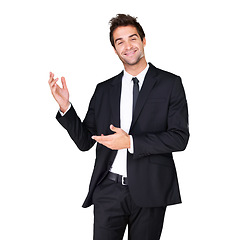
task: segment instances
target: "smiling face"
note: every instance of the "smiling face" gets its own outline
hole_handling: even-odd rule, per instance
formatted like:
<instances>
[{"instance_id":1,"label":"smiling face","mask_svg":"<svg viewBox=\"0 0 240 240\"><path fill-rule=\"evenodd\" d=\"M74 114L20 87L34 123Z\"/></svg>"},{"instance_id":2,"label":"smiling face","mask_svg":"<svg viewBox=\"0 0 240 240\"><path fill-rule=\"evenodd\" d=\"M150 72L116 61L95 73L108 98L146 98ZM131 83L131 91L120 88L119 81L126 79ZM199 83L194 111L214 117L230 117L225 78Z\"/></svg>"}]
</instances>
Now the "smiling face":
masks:
<instances>
[{"instance_id":1,"label":"smiling face","mask_svg":"<svg viewBox=\"0 0 240 240\"><path fill-rule=\"evenodd\" d=\"M146 44L146 41L144 37L143 41L142 41L138 33L136 28L132 26L123 26L116 28L113 33L113 36L115 48L114 49L116 53L120 59L123 63L126 70L130 67L133 66L137 66L141 67L142 66L146 67L146 62L144 52L144 48Z\"/></svg>"}]
</instances>

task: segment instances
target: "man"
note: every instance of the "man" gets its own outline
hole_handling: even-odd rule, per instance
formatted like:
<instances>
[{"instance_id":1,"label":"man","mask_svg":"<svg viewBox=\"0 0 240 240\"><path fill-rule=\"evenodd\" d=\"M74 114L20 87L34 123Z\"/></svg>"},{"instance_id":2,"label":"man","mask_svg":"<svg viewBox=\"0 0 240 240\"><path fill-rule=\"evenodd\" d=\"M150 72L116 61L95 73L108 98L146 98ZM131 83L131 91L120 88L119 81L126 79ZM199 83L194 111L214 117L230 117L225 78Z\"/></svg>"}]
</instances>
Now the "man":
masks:
<instances>
[{"instance_id":1,"label":"man","mask_svg":"<svg viewBox=\"0 0 240 240\"><path fill-rule=\"evenodd\" d=\"M118 240L122 239L127 224L129 231L128 235L130 240L155 240L160 239L164 218L166 206L181 202L176 171L173 159L172 152L185 150L189 138L187 102L180 77L162 70L158 69L146 61L144 51L146 43L144 31L136 19L128 15L120 14L110 20L110 40L115 52L123 63L124 71L112 78L97 85L95 92L90 102L89 108L84 121L80 120L69 100L69 95L65 79L61 78L63 87L61 89L57 84L58 78L54 79L54 74L50 73L49 84L53 95L61 108L56 117L60 123L68 132L70 136L81 151L89 150L97 141L96 160L87 197L82 207L88 207L94 203L94 240Z\"/></svg>"}]
</instances>

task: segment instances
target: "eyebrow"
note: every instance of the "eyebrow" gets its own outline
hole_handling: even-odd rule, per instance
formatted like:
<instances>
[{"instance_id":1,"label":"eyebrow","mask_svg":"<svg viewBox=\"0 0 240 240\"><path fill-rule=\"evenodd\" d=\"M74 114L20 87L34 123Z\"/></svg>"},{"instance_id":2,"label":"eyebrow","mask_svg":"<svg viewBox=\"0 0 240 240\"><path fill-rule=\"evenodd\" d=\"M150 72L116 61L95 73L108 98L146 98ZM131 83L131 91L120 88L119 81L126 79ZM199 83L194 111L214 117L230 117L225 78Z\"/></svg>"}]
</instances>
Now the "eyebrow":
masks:
<instances>
[{"instance_id":1,"label":"eyebrow","mask_svg":"<svg viewBox=\"0 0 240 240\"><path fill-rule=\"evenodd\" d=\"M128 37L130 38L134 36L138 37L138 35L137 34L133 34Z\"/></svg>"},{"instance_id":2,"label":"eyebrow","mask_svg":"<svg viewBox=\"0 0 240 240\"><path fill-rule=\"evenodd\" d=\"M137 34L133 34L127 37L130 38L134 36L138 37L138 35ZM124 38L117 38L115 41L115 43L118 41L122 40Z\"/></svg>"}]
</instances>

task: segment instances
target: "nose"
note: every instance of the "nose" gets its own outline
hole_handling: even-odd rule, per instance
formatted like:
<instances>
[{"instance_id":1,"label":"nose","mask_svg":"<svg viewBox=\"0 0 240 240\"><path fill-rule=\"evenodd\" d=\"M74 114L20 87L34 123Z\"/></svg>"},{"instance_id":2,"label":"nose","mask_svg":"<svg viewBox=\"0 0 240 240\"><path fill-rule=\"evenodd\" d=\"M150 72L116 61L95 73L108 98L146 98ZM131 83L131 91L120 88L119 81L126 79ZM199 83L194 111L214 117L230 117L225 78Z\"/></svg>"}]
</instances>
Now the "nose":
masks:
<instances>
[{"instance_id":1,"label":"nose","mask_svg":"<svg viewBox=\"0 0 240 240\"><path fill-rule=\"evenodd\" d=\"M132 45L130 41L127 41L125 45L126 50L127 49L131 49L132 47Z\"/></svg>"}]
</instances>

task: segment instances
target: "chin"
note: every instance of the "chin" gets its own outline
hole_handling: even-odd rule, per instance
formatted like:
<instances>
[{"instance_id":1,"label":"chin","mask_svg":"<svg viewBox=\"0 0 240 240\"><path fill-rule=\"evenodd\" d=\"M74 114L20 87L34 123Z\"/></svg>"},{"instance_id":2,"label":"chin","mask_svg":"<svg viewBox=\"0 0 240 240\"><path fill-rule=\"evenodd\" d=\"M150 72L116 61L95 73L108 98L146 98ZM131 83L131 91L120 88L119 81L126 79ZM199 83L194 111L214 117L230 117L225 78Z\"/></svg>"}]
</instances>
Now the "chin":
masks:
<instances>
[{"instance_id":1,"label":"chin","mask_svg":"<svg viewBox=\"0 0 240 240\"><path fill-rule=\"evenodd\" d=\"M136 65L139 61L134 61L136 62L127 62L127 64L132 66Z\"/></svg>"},{"instance_id":2,"label":"chin","mask_svg":"<svg viewBox=\"0 0 240 240\"><path fill-rule=\"evenodd\" d=\"M129 65L135 65L139 63L143 56L143 55L137 59L133 59L132 61L125 60L125 63Z\"/></svg>"}]
</instances>

